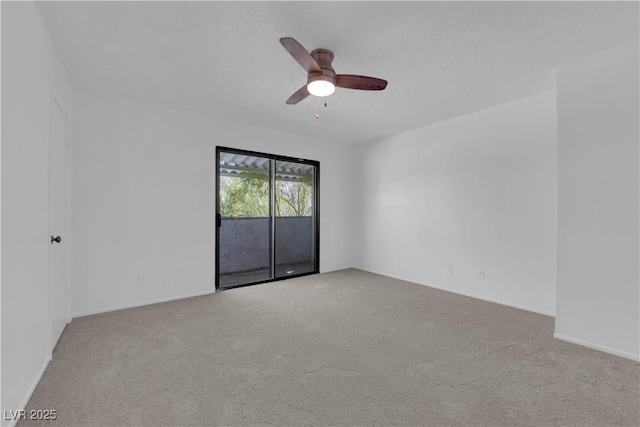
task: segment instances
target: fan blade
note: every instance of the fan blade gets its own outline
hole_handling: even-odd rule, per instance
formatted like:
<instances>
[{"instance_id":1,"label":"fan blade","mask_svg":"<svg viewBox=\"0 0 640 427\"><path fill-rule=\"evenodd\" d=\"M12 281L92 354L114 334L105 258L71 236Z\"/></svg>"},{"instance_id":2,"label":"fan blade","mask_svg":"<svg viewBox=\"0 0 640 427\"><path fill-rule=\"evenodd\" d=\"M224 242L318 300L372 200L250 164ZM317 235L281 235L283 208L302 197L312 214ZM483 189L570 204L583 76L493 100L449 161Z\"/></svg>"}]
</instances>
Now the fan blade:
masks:
<instances>
[{"instance_id":1,"label":"fan blade","mask_svg":"<svg viewBox=\"0 0 640 427\"><path fill-rule=\"evenodd\" d=\"M384 90L387 85L387 81L385 80L371 77L355 75L336 75L336 86L344 88L362 90Z\"/></svg>"},{"instance_id":2,"label":"fan blade","mask_svg":"<svg viewBox=\"0 0 640 427\"><path fill-rule=\"evenodd\" d=\"M284 37L279 39L282 45L292 56L308 73L312 72L319 73L322 71L320 65L316 61L304 47L298 42L294 39L290 37Z\"/></svg>"},{"instance_id":3,"label":"fan blade","mask_svg":"<svg viewBox=\"0 0 640 427\"><path fill-rule=\"evenodd\" d=\"M298 103L310 95L307 89L306 85L297 90L293 95L292 94L286 102L286 104L292 105Z\"/></svg>"}]
</instances>

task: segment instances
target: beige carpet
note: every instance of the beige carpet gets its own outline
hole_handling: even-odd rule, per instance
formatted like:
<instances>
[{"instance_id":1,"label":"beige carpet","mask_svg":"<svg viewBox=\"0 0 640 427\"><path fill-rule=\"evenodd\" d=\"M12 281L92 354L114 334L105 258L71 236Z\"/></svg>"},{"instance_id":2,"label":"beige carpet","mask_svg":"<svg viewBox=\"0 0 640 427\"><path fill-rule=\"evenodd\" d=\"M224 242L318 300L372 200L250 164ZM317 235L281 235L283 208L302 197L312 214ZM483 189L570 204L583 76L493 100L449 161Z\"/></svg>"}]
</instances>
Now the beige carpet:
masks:
<instances>
[{"instance_id":1,"label":"beige carpet","mask_svg":"<svg viewBox=\"0 0 640 427\"><path fill-rule=\"evenodd\" d=\"M352 269L221 292L217 294L75 319L66 329L49 366L28 405L28 409L57 409L58 419L45 425L87 426L164 425L396 425L463 426L569 425L574 426L639 425L639 363L552 339L554 319Z\"/></svg>"}]
</instances>

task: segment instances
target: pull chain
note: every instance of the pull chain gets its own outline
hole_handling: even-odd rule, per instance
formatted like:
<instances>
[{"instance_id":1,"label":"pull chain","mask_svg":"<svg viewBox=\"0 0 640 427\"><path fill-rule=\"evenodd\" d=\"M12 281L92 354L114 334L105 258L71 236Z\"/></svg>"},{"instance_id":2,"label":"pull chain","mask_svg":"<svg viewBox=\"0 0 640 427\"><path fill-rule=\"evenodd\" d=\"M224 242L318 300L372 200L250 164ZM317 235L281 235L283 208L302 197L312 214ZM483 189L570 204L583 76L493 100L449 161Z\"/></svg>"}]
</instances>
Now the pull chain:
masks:
<instances>
[{"instance_id":1,"label":"pull chain","mask_svg":"<svg viewBox=\"0 0 640 427\"><path fill-rule=\"evenodd\" d=\"M319 119L319 101L320 100L316 99L316 113L315 115L316 119ZM324 99L324 105L325 109L327 106L327 102L325 97Z\"/></svg>"}]
</instances>

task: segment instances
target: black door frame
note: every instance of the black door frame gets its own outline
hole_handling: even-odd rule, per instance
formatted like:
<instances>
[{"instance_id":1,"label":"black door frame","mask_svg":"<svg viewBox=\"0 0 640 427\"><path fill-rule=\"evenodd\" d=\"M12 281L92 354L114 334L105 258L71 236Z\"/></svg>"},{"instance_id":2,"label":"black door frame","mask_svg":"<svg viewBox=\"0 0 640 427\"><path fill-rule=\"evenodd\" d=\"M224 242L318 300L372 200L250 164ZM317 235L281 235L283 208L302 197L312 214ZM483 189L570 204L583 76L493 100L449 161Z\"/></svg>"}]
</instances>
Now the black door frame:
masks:
<instances>
[{"instance_id":1,"label":"black door frame","mask_svg":"<svg viewBox=\"0 0 640 427\"><path fill-rule=\"evenodd\" d=\"M215 290L219 291L260 284L284 280L296 277L300 277L319 273L320 257L320 162L312 160L272 154L221 146L216 146L216 163L215 218ZM315 167L314 181L314 196L313 196L315 224L314 249L314 271L303 273L277 278L273 273L273 278L221 288L219 283L220 243L220 229L221 225L220 202L220 152L267 158L271 160L299 163L311 165ZM275 274L275 254L272 254L271 258L273 261L272 270ZM275 222L275 217L271 215L271 220ZM271 247L270 250L275 252L275 248Z\"/></svg>"}]
</instances>

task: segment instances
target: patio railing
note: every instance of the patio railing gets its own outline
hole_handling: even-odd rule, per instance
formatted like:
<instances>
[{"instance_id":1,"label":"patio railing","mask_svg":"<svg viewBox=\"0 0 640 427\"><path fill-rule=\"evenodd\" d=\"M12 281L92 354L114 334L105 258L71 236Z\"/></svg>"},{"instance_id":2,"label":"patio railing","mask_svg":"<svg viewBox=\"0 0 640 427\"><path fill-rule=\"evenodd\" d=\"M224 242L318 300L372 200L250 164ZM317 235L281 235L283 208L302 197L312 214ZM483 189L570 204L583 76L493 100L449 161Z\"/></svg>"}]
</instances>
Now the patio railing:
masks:
<instances>
[{"instance_id":1,"label":"patio railing","mask_svg":"<svg viewBox=\"0 0 640 427\"><path fill-rule=\"evenodd\" d=\"M223 218L220 233L220 273L223 274L255 270L269 267L270 259L270 218ZM276 217L276 263L280 265L310 262L312 260L313 250L312 217Z\"/></svg>"}]
</instances>

